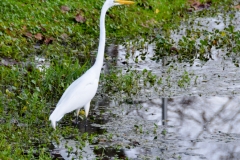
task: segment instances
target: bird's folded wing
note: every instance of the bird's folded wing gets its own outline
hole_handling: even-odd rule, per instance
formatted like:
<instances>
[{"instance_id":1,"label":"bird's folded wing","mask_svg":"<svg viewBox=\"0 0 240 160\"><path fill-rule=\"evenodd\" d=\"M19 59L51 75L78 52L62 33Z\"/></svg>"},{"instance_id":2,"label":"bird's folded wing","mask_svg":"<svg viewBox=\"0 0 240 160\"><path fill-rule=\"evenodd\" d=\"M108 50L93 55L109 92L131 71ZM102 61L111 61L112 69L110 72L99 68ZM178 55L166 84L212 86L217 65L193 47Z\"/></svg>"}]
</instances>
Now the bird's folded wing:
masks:
<instances>
[{"instance_id":1,"label":"bird's folded wing","mask_svg":"<svg viewBox=\"0 0 240 160\"><path fill-rule=\"evenodd\" d=\"M91 100L94 96L96 93L98 85L98 79L93 79L89 81L83 81L80 83L72 83L64 93L61 98L57 105L57 106L59 105L70 106L68 105L75 106L72 108L81 107Z\"/></svg>"}]
</instances>

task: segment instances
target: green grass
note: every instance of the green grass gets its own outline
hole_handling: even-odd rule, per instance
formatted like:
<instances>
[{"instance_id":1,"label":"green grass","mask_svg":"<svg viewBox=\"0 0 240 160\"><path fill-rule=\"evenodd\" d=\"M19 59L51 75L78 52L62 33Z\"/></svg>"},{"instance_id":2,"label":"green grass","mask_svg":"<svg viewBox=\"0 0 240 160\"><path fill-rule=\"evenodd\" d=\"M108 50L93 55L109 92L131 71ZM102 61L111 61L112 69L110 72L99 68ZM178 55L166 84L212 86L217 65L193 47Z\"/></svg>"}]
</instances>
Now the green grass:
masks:
<instances>
[{"instance_id":1,"label":"green grass","mask_svg":"<svg viewBox=\"0 0 240 160\"><path fill-rule=\"evenodd\" d=\"M72 49L76 48L85 54L95 49L98 42L97 40L99 35L99 26L98 28L100 12L103 1L97 1L93 0L85 1L68 1L64 0L46 1L39 0L35 1L24 0L20 1L16 0L1 0L0 11L1 16L0 21L0 57L10 57L16 59L22 59L32 53L34 53L33 45L37 43L43 43L42 49L45 46L44 39L54 38L53 43L49 45L57 46L63 42L70 44L67 48ZM146 1L144 0L138 0L135 5L129 6L113 7L109 12L106 19L107 37L119 39L129 37L134 37L153 33L153 27L161 27L162 23L174 17L174 21L178 21L180 14L186 6L186 0L175 0L171 1L163 0L157 2L153 0ZM78 13L87 20L82 23L78 23L75 21L75 17ZM66 12L61 11L61 6L67 6L70 10ZM36 39L35 37L39 32L42 36L43 40ZM64 34L69 38L62 38ZM91 48L86 48L86 46L90 46ZM54 54L55 50L51 53Z\"/></svg>"},{"instance_id":2,"label":"green grass","mask_svg":"<svg viewBox=\"0 0 240 160\"><path fill-rule=\"evenodd\" d=\"M79 64L78 60L72 60L73 57L67 55L70 57L61 58L50 61L51 67L42 72L41 72L32 65L25 66L15 66L10 68L2 66L0 67L1 79L0 83L1 87L0 96L1 100L0 105L1 120L0 135L0 141L1 159L7 159L7 157L15 157L27 159L32 156L36 156L40 157L43 155L50 160L49 150L48 148L52 140L57 140L53 137L58 137L59 131L53 132L49 122L49 116L51 108L53 108L63 92L69 85L89 68L89 61L83 64ZM61 135L69 137L69 133L73 134L77 134L79 131L70 125L61 130ZM24 155L25 152L29 152L28 154ZM72 119L72 115L68 117ZM32 149L33 153L30 153Z\"/></svg>"}]
</instances>

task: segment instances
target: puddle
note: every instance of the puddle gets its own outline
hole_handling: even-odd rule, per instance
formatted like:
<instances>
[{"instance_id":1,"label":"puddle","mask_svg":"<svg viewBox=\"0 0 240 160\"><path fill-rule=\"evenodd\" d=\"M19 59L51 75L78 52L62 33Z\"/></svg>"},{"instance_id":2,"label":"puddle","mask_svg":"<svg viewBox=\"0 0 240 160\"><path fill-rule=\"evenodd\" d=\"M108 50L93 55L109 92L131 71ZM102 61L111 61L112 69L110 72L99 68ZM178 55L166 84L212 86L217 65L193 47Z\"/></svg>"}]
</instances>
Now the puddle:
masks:
<instances>
[{"instance_id":1,"label":"puddle","mask_svg":"<svg viewBox=\"0 0 240 160\"><path fill-rule=\"evenodd\" d=\"M113 103L109 106L106 107L111 109L117 116L117 118L112 118L109 122L104 125L100 125L110 134L114 135L111 140L101 144L105 147L121 146L123 149L125 157L132 159L141 159L145 158L154 159L160 158L167 159L210 159L212 160L238 158L240 151L240 129L237 127L240 120L240 106L239 108L240 97L219 97L188 97L172 98L168 99L167 114L167 125L162 127L162 111L161 107L162 101L161 99L155 99L136 104L126 104L118 105L117 103Z\"/></svg>"},{"instance_id":2,"label":"puddle","mask_svg":"<svg viewBox=\"0 0 240 160\"><path fill-rule=\"evenodd\" d=\"M222 48L211 47L209 51L211 56L208 61L204 62L196 58L192 64L185 62L181 63L171 62L166 66L164 60L156 61L150 60L154 55L155 47L154 43L150 44L139 41L143 47L140 51L133 47L136 44L128 44L116 46L109 46L108 51L118 60L114 62L114 66L124 71L134 70L141 71L145 69L149 70L163 80L162 84L158 86L142 88L137 95L129 98L134 100L129 103L122 99L122 93L117 93L109 98L103 99L100 92L94 99L90 113L93 117L101 117L101 120L94 120L88 124L89 129L88 133L98 133L98 140L96 144L87 144L82 150L78 149L78 142L71 140L62 139L60 146L55 144L52 153L58 152L65 159L78 159L79 157L87 159L138 159L205 159L217 160L222 159L239 159L240 155L240 129L238 125L240 121L240 71L233 60L240 58L232 56L226 56L226 50ZM199 30L211 32L217 29L222 31L230 24L235 26L235 30L239 30L240 16L238 11L234 18L234 23L222 18L221 14L214 18L198 18L193 20L194 24L200 24ZM183 24L180 28L181 32L172 32L171 38L177 43L186 33L187 24ZM167 102L165 113L166 118L163 125L161 104L164 97ZM184 74L188 74L189 82L181 88L179 84ZM106 60L105 65L105 69L104 73L109 73L110 64ZM69 153L67 152L66 143L74 149ZM177 56L164 57L165 60L177 58ZM199 43L205 37L201 37L195 42ZM144 61L141 57L144 52ZM79 130L84 132L84 127ZM100 132L103 130L107 131L106 133ZM99 90L101 93L101 85Z\"/></svg>"},{"instance_id":3,"label":"puddle","mask_svg":"<svg viewBox=\"0 0 240 160\"><path fill-rule=\"evenodd\" d=\"M106 130L105 134L99 132L98 138L97 142L92 145L88 144L80 150L78 149L79 143L73 140L62 139L60 145L53 144L55 147L52 154L57 154L66 159L78 158L85 159L112 159L116 158L123 159L187 159L209 159L213 160L224 159L238 159L240 151L240 130L238 126L240 119L240 96L232 97L228 96L222 97L217 96L205 97L193 96L195 97L185 96L184 97L168 98L165 112L167 113L165 121L166 125L162 125L163 120L162 113L162 98L157 98L145 101L139 101L136 103L130 104L117 101L111 101L102 105L96 106L90 112L97 117L101 117L101 122L96 121L92 124L88 124L87 132L91 132L94 128L98 130ZM66 145L73 148L73 152L67 153ZM80 128L83 132L84 125ZM103 115L100 109L105 111ZM103 121L107 116L108 120Z\"/></svg>"},{"instance_id":4,"label":"puddle","mask_svg":"<svg viewBox=\"0 0 240 160\"><path fill-rule=\"evenodd\" d=\"M167 118L165 121L168 125L162 125L162 99L155 99L139 102L135 104L129 104L112 101L104 106L107 109L104 114L109 119L103 123L88 125L88 128L100 128L105 130L107 134L100 133L96 144L91 145L87 144L82 150L76 149L79 144L75 141L62 139L61 144L59 145L54 144L55 148L52 153L61 155L65 159L75 158L79 157L87 159L111 159L115 158L124 159L159 159L209 159L213 160L224 159L238 159L240 151L240 128L237 127L240 121L240 97L220 97L216 96L210 97L201 97L197 96L193 97L186 96L177 98L167 98ZM65 149L66 144L74 148L72 154L68 154L66 147ZM98 112L95 116L100 116Z\"/></svg>"}]
</instances>

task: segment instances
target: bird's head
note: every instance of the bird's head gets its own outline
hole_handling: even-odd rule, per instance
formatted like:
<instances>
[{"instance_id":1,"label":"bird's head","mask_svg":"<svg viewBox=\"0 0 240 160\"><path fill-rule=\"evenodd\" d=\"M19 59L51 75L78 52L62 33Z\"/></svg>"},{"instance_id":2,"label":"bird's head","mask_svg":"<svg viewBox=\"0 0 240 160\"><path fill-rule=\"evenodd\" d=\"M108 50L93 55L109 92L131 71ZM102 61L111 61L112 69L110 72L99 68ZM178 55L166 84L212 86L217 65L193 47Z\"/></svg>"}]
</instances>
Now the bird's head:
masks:
<instances>
[{"instance_id":1,"label":"bird's head","mask_svg":"<svg viewBox=\"0 0 240 160\"><path fill-rule=\"evenodd\" d=\"M120 5L134 4L134 2L129 0L106 0L105 2L106 6L107 4L109 8L113 6Z\"/></svg>"}]
</instances>

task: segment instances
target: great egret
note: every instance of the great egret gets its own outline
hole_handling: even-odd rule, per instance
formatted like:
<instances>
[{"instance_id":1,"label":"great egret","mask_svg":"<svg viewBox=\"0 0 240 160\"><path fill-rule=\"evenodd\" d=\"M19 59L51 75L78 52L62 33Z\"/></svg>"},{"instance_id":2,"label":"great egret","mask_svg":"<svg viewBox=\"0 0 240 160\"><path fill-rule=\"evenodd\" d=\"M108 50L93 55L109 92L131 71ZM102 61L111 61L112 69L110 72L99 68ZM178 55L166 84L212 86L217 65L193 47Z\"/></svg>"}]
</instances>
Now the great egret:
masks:
<instances>
[{"instance_id":1,"label":"great egret","mask_svg":"<svg viewBox=\"0 0 240 160\"><path fill-rule=\"evenodd\" d=\"M105 16L108 9L116 5L132 4L134 3L133 1L123 0L106 0L101 10L100 23L100 37L99 41L98 52L95 63L92 67L79 78L72 83L66 90L59 101L55 109L51 115L50 116L49 120L51 120L52 126L55 130L56 128L56 122L60 120L65 114L75 110L77 111L77 115L82 107L84 106L86 118L88 115L89 109L90 107L90 103L93 97L95 96L98 86L99 79L101 70L103 63L105 44L106 31L105 30Z\"/></svg>"}]
</instances>

